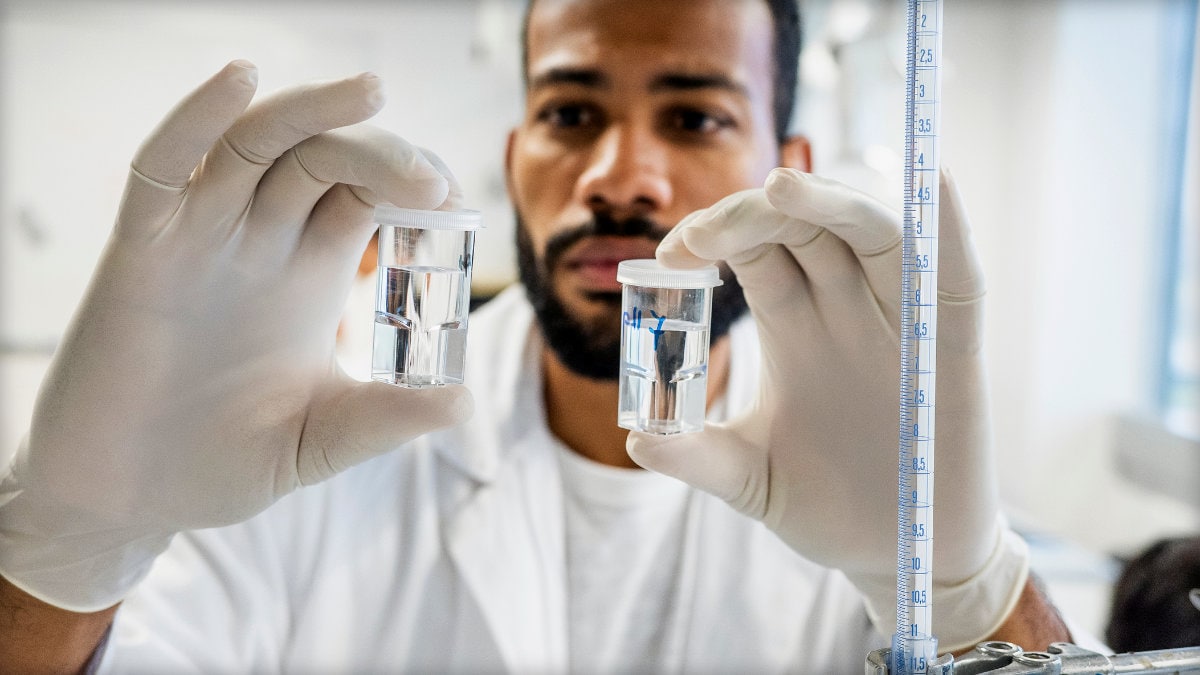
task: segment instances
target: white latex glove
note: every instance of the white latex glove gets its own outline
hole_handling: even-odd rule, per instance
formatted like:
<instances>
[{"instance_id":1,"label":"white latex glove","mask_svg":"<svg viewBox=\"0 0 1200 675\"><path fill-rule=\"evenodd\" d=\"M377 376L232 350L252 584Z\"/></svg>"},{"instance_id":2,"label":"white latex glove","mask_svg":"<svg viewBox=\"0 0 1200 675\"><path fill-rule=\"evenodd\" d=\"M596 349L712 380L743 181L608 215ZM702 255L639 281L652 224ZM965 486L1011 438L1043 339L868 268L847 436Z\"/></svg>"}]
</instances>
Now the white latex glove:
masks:
<instances>
[{"instance_id":1,"label":"white latex glove","mask_svg":"<svg viewBox=\"0 0 1200 675\"><path fill-rule=\"evenodd\" d=\"M679 478L728 501L734 508L765 523L799 553L823 565L841 569L865 595L874 624L887 636L895 631L896 576L901 218L866 195L833 181L787 169L775 169L763 188L738 193L684 219L660 245L657 256L666 266L685 267L726 260L742 283L762 344L761 386L753 410L727 424L709 424L702 433L676 436L630 435L628 453L641 465ZM1027 575L1027 548L1007 527L999 512L981 348L983 280L954 184L942 177L940 223L935 530L933 629L944 651L973 645L996 629L1014 605Z\"/></svg>"},{"instance_id":2,"label":"white latex glove","mask_svg":"<svg viewBox=\"0 0 1200 675\"><path fill-rule=\"evenodd\" d=\"M427 431L457 423L469 415L473 404L464 387L410 390L379 383L356 383L334 367L334 345L339 316L362 252L373 231L371 203L381 200L412 208L452 207L459 188L440 161L392 134L353 125L373 115L382 105L381 81L372 74L284 90L248 107L257 85L257 70L248 62L234 61L184 99L143 144L135 158L115 227L80 308L64 336L41 389L29 433L0 487L0 574L42 601L76 611L96 611L119 602L178 531L231 524L247 519L301 485L311 485Z\"/></svg>"}]
</instances>

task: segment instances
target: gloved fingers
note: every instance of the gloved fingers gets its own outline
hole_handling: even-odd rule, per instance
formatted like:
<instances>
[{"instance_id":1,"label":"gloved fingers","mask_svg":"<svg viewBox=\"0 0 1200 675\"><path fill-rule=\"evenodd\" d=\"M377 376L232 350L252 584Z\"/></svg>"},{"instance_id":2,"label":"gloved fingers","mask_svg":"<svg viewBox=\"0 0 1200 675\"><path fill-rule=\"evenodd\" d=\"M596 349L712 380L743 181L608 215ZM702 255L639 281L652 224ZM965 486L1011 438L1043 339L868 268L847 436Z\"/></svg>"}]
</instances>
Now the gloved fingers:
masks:
<instances>
[{"instance_id":1,"label":"gloved fingers","mask_svg":"<svg viewBox=\"0 0 1200 675\"><path fill-rule=\"evenodd\" d=\"M258 80L258 69L248 61L236 60L228 64L178 103L140 146L131 163L131 175L122 207L122 227L155 230L178 208L191 175L218 138L229 129L246 109L256 91Z\"/></svg>"},{"instance_id":2,"label":"gloved fingers","mask_svg":"<svg viewBox=\"0 0 1200 675\"><path fill-rule=\"evenodd\" d=\"M956 182L948 170L943 167L940 174L938 290L940 302L972 303L982 297L985 291L985 282L981 263L974 245L970 226Z\"/></svg>"},{"instance_id":3,"label":"gloved fingers","mask_svg":"<svg viewBox=\"0 0 1200 675\"><path fill-rule=\"evenodd\" d=\"M631 431L627 439L627 454L640 466L678 479L694 487L724 500L740 512L756 519L762 519L766 512L769 474L767 467L767 458L731 427L707 423L703 432L674 435L655 435Z\"/></svg>"},{"instance_id":4,"label":"gloved fingers","mask_svg":"<svg viewBox=\"0 0 1200 675\"><path fill-rule=\"evenodd\" d=\"M453 174L449 167L439 155L425 147L417 147L423 156L446 178L449 184L449 191L443 202L435 208L442 210L459 210L464 208L465 198L462 187Z\"/></svg>"},{"instance_id":5,"label":"gloved fingers","mask_svg":"<svg viewBox=\"0 0 1200 675\"><path fill-rule=\"evenodd\" d=\"M693 214L680 223L675 234L694 255L711 260L725 260L733 263L745 258L745 252L766 242L801 247L809 243L824 230L830 230L849 245L856 255L870 257L891 249L900 241L901 225L898 215L869 196L836 181L786 168L776 168L770 173L762 190L746 190L724 198L709 208Z\"/></svg>"},{"instance_id":6,"label":"gloved fingers","mask_svg":"<svg viewBox=\"0 0 1200 675\"><path fill-rule=\"evenodd\" d=\"M305 486L315 484L367 459L392 450L423 434L460 423L469 418L473 410L473 399L467 387L451 386L417 389L404 388L378 382L355 382L344 376L338 377L328 393L311 408L304 427L297 467L300 483Z\"/></svg>"},{"instance_id":7,"label":"gloved fingers","mask_svg":"<svg viewBox=\"0 0 1200 675\"><path fill-rule=\"evenodd\" d=\"M255 195L263 175L289 150L308 139L325 132L361 122L376 113L383 104L382 81L371 73L335 81L310 83L281 90L252 104L211 149L193 180L189 199L191 211L206 214L205 220L221 239L226 237L230 229L241 226L240 216ZM318 195L307 203L311 207Z\"/></svg>"},{"instance_id":8,"label":"gloved fingers","mask_svg":"<svg viewBox=\"0 0 1200 675\"><path fill-rule=\"evenodd\" d=\"M357 244L364 241L365 232L373 229L369 208L380 201L411 208L432 208L442 203L456 182L450 173L443 174L419 148L388 132L365 124L326 132L310 138L288 151L270 168L262 179L246 220L244 233L248 255L265 260L290 255L302 238L314 237L341 252L346 248L338 239ZM312 220L310 216L316 203L337 184L345 184L366 209L367 217L339 223L326 218Z\"/></svg>"},{"instance_id":9,"label":"gloved fingers","mask_svg":"<svg viewBox=\"0 0 1200 675\"><path fill-rule=\"evenodd\" d=\"M869 196L836 181L786 168L776 168L770 173L762 190L748 190L726 197L707 209L695 213L684 219L661 244L668 261L677 258L684 265L689 259L678 251L681 245L696 257L711 260L725 260L733 264L755 258L757 247L769 243L786 245L800 251L826 230L835 234L863 261L869 274L876 273L874 259L898 249L901 238L901 222L898 214ZM814 255L812 260L799 260L807 269L812 262L820 263L820 258Z\"/></svg>"},{"instance_id":10,"label":"gloved fingers","mask_svg":"<svg viewBox=\"0 0 1200 675\"><path fill-rule=\"evenodd\" d=\"M308 226L298 248L292 249L282 250L272 258L282 264L296 264L305 270L304 274L322 274L333 283L349 282L358 267L368 243L376 228L373 217L373 207L364 202L351 185L335 184L318 202L309 216Z\"/></svg>"},{"instance_id":11,"label":"gloved fingers","mask_svg":"<svg viewBox=\"0 0 1200 675\"><path fill-rule=\"evenodd\" d=\"M358 185L342 184L362 204L374 204L388 202L398 207L415 208L460 209L463 203L462 187L439 156L426 148L412 147L416 154L413 158L423 172L427 171L426 165L420 165L422 159L439 173L448 188L441 203L426 207L417 207L413 205L427 199L431 202L438 198L436 189L432 198L422 191L437 187L435 179L433 186L427 181L413 187L413 191L403 193L396 191L390 193L391 199L381 197L384 186L372 190ZM353 255L355 264L376 226L371 216L373 209L367 209L361 227L355 224L358 220L343 220L314 213L305 229L304 248L323 251L333 256ZM394 178L389 179L401 184L408 179L400 173L400 169L384 157L379 168L397 172ZM402 139L387 135L372 144L372 148L377 150L384 149L389 142L403 143Z\"/></svg>"},{"instance_id":12,"label":"gloved fingers","mask_svg":"<svg viewBox=\"0 0 1200 675\"><path fill-rule=\"evenodd\" d=\"M758 188L739 192L724 198L709 208L691 214L677 225L660 244L657 257L666 264L673 266L695 266L701 261L707 262L723 260L733 265L755 259L765 250L765 245L784 243L807 243L820 233L819 227L794 219L776 209L768 202L764 191Z\"/></svg>"},{"instance_id":13,"label":"gloved fingers","mask_svg":"<svg viewBox=\"0 0 1200 675\"><path fill-rule=\"evenodd\" d=\"M684 240L684 232L696 222L704 219L707 215L707 210L699 210L686 216L676 224L660 242L655 253L656 259L665 266L678 269L688 269L702 267L710 264L719 259L711 259L700 256L690 250ZM732 196L725 199L732 199L737 196Z\"/></svg>"},{"instance_id":14,"label":"gloved fingers","mask_svg":"<svg viewBox=\"0 0 1200 675\"><path fill-rule=\"evenodd\" d=\"M730 265L744 291L747 303L761 329L774 318L803 316L816 321L819 317L813 306L817 293L808 274L803 270L787 247L774 244L764 244L757 248L758 256L752 260ZM774 344L772 331L765 331L760 334L764 341L764 346L770 348ZM795 344L790 342L780 346L785 349L793 348ZM794 334L784 340L795 340Z\"/></svg>"},{"instance_id":15,"label":"gloved fingers","mask_svg":"<svg viewBox=\"0 0 1200 675\"><path fill-rule=\"evenodd\" d=\"M280 90L251 105L223 137L224 144L250 164L266 168L285 152L306 139L326 131L358 123L370 118L382 108L384 100L382 79L370 72L338 80L307 83Z\"/></svg>"},{"instance_id":16,"label":"gloved fingers","mask_svg":"<svg viewBox=\"0 0 1200 675\"><path fill-rule=\"evenodd\" d=\"M249 105L257 86L258 72L254 65L244 60L235 60L224 67L179 102L139 148L132 163L132 168L148 179L169 187L185 187L193 171L217 139L230 128Z\"/></svg>"},{"instance_id":17,"label":"gloved fingers","mask_svg":"<svg viewBox=\"0 0 1200 675\"><path fill-rule=\"evenodd\" d=\"M304 165L297 156L295 147L285 152L266 172L260 181L245 219L243 253L249 257L265 261L284 261L294 252L318 203L338 185L335 181L317 179ZM361 200L351 192L350 196L359 203L362 212L368 214L373 200ZM365 227L362 216L353 220L360 227Z\"/></svg>"},{"instance_id":18,"label":"gloved fingers","mask_svg":"<svg viewBox=\"0 0 1200 675\"><path fill-rule=\"evenodd\" d=\"M842 312L847 306L860 314L865 302L880 308L892 324L898 323L899 266L898 239L894 239L894 214L837 182L817 179L813 188L807 186L807 174L788 172L783 178L796 177L794 182L768 180L768 185L793 213L785 212L770 202L770 190L749 190L727 197L710 208L687 216L663 241L656 252L660 260L670 266L694 266L696 261L726 260L736 275L761 323L781 311L794 316L798 306L793 299L803 293L832 312ZM848 243L838 232L795 215L810 216L794 204L809 197L825 202L817 205L817 214L842 232L849 232L852 240ZM869 224L843 223L821 214L839 209L844 218L863 218ZM883 245L882 253L869 249L860 254L853 246Z\"/></svg>"},{"instance_id":19,"label":"gloved fingers","mask_svg":"<svg viewBox=\"0 0 1200 675\"><path fill-rule=\"evenodd\" d=\"M766 182L765 189L766 197L774 207L794 218L805 221L834 235L849 247L877 300L889 316L894 316L899 307L902 224L900 215L871 197L839 182L790 169L773 169ZM797 245L793 242L787 242L801 264L814 280L830 279L835 284L852 268L843 260L829 255L831 241L817 241L811 246Z\"/></svg>"},{"instance_id":20,"label":"gloved fingers","mask_svg":"<svg viewBox=\"0 0 1200 675\"><path fill-rule=\"evenodd\" d=\"M901 223L899 215L871 197L837 181L787 168L775 168L769 175L763 189L771 205L789 216L834 232L860 256L873 256L896 245L901 236ZM795 244L803 242L788 241L780 243Z\"/></svg>"},{"instance_id":21,"label":"gloved fingers","mask_svg":"<svg viewBox=\"0 0 1200 675\"><path fill-rule=\"evenodd\" d=\"M353 192L367 203L385 202L403 208L432 209L443 204L458 182L443 164L435 164L420 149L401 138L383 130L364 124L323 133L307 140L295 147L295 159L317 183L343 183L352 187Z\"/></svg>"},{"instance_id":22,"label":"gloved fingers","mask_svg":"<svg viewBox=\"0 0 1200 675\"><path fill-rule=\"evenodd\" d=\"M857 256L849 245L828 229L804 246L785 246L790 255L804 271L813 304L819 307L815 315L833 326L862 326L869 315L881 317L881 326L898 327L901 286L899 246L889 250L893 255ZM762 285L770 285L770 270L760 269L761 265L741 265L733 268L740 278L763 277Z\"/></svg>"}]
</instances>

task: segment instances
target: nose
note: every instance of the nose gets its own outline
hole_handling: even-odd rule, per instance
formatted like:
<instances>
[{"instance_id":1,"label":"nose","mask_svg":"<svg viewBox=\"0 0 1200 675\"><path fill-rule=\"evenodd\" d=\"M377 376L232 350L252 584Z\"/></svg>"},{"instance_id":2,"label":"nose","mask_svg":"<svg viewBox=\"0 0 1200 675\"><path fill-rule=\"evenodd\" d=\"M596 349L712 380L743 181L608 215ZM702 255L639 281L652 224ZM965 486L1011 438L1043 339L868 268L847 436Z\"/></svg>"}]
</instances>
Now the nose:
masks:
<instances>
[{"instance_id":1,"label":"nose","mask_svg":"<svg viewBox=\"0 0 1200 675\"><path fill-rule=\"evenodd\" d=\"M596 139L589 162L577 181L577 197L595 212L605 212L617 221L632 217L646 217L669 207L672 197L672 187L669 179L667 148L650 132L632 123L611 125Z\"/></svg>"}]
</instances>

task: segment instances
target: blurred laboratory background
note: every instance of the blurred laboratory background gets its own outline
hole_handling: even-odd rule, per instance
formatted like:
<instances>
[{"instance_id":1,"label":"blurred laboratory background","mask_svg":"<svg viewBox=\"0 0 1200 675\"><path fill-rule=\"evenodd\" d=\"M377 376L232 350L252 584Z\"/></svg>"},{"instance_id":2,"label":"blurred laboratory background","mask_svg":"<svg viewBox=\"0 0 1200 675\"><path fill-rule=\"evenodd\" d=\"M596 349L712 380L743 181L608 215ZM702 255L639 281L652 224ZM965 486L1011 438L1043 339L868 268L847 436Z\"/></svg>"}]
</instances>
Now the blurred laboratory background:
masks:
<instances>
[{"instance_id":1,"label":"blurred laboratory background","mask_svg":"<svg viewBox=\"0 0 1200 675\"><path fill-rule=\"evenodd\" d=\"M1111 589L1122 562L1161 538L1200 534L1200 78L1196 0L946 0L943 55L942 158L959 182L988 278L987 345L1003 498L1013 521L1034 545L1036 567L1062 607L1096 635L1103 635ZM106 240L134 150L173 103L229 60L245 57L259 66L262 93L300 81L375 71L387 82L388 104L373 122L439 153L460 178L471 206L483 210L487 229L478 239L473 292L484 298L515 279L513 219L505 194L502 159L506 132L521 116L519 29L523 0L264 1L0 0L0 459L13 452L29 421L38 382ZM902 185L904 3L897 0L802 0L806 21L800 99L793 127L813 140L816 172L847 182L898 208Z\"/></svg>"}]
</instances>

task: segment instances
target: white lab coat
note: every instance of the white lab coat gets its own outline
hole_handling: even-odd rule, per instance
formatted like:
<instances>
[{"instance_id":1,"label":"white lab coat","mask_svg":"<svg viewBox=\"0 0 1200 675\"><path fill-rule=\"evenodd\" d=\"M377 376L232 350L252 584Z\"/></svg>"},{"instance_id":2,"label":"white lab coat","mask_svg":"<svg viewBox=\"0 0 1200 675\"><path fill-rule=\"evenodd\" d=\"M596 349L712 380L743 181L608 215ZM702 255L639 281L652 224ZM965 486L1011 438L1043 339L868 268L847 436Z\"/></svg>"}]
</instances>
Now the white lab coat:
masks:
<instances>
[{"instance_id":1,"label":"white lab coat","mask_svg":"<svg viewBox=\"0 0 1200 675\"><path fill-rule=\"evenodd\" d=\"M568 669L567 609L562 496L555 439L545 423L538 352L541 345L523 289L514 286L471 317L467 368L477 407L472 420L459 428L434 434L354 468L318 486L300 490L245 524L179 535L147 579L120 610L101 672L305 673L364 672L564 673ZM861 673L867 652L887 643L869 624L860 595L841 573L804 561L761 525L706 494L692 492L675 604L668 614L662 663L646 665L655 672L747 672ZM739 410L754 396L758 356L753 324L747 318L733 330L733 360L726 409Z\"/></svg>"}]
</instances>

